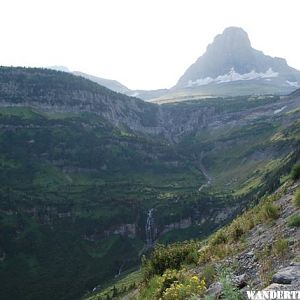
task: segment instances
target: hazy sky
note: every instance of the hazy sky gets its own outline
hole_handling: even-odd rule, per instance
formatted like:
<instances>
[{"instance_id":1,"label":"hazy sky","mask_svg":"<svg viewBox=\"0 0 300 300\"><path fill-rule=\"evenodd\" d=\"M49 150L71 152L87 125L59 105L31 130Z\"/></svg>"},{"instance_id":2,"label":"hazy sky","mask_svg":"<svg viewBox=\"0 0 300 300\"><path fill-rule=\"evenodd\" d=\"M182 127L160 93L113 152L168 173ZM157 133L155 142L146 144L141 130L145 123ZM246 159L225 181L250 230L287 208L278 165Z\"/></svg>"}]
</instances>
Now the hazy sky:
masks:
<instances>
[{"instance_id":1,"label":"hazy sky","mask_svg":"<svg viewBox=\"0 0 300 300\"><path fill-rule=\"evenodd\" d=\"M149 89L169 87L173 86L189 65L195 61L205 50L208 43L212 42L215 35L222 32L227 26L241 26L248 32L253 47L273 56L285 57L291 66L300 69L300 45L299 41L300 21L299 15L300 7L300 0L156 0L0 0L0 26L1 34L0 65L44 66L59 65L66 66L72 70L78 70L101 77L115 79L133 89Z\"/></svg>"}]
</instances>

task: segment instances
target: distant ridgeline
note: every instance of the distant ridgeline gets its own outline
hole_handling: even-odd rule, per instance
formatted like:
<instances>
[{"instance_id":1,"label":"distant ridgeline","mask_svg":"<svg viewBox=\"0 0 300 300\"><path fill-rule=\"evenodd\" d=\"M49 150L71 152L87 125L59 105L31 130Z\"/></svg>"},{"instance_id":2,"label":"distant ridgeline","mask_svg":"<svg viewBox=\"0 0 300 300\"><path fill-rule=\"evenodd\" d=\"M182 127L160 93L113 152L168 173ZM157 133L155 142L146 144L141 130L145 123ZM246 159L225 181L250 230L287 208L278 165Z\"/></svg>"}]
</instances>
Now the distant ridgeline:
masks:
<instances>
[{"instance_id":1,"label":"distant ridgeline","mask_svg":"<svg viewBox=\"0 0 300 300\"><path fill-rule=\"evenodd\" d=\"M236 27L229 27L215 37L212 43L208 45L205 53L198 58L184 73L179 79L175 86L163 94L153 97L152 101L160 103L171 102L190 97L221 96L256 95L271 94L284 95L290 93L300 87L300 71L288 65L284 58L274 57L265 54L261 51L252 48L250 40L247 33L242 28Z\"/></svg>"},{"instance_id":2,"label":"distant ridgeline","mask_svg":"<svg viewBox=\"0 0 300 300\"><path fill-rule=\"evenodd\" d=\"M163 243L205 236L231 219L261 195L277 187L281 178L299 156L299 134L300 98L297 94L289 97L267 96L251 96L204 99L158 106L114 92L86 79L66 73L50 70L0 67L0 78L0 295L0 299L78 299L86 292L114 277L138 265L140 256L158 241Z\"/></svg>"},{"instance_id":3,"label":"distant ridgeline","mask_svg":"<svg viewBox=\"0 0 300 300\"><path fill-rule=\"evenodd\" d=\"M267 55L261 51L253 48L247 32L238 27L228 27L222 33L217 35L207 47L206 51L189 67L179 79L175 86L169 89L162 89L146 91L144 90L131 90L116 80L111 80L98 77L80 72L70 72L66 67L56 66L50 68L66 72L89 79L114 91L145 100L158 103L163 103L180 101L196 98L203 98L221 96L260 95L270 94L283 95L288 94L300 87L300 71L288 65L286 59Z\"/></svg>"}]
</instances>

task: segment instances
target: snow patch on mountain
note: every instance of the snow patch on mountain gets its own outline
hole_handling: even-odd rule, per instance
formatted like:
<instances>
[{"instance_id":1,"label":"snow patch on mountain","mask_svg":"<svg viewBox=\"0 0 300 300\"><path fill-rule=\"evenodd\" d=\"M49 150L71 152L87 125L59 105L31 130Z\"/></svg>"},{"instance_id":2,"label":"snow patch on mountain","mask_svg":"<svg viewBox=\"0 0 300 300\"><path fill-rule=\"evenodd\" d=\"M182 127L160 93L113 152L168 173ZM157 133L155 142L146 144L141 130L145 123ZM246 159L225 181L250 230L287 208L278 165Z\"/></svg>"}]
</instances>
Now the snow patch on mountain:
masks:
<instances>
[{"instance_id":1,"label":"snow patch on mountain","mask_svg":"<svg viewBox=\"0 0 300 300\"><path fill-rule=\"evenodd\" d=\"M274 114L277 114L283 111L287 106L285 106L281 107L281 108L274 111Z\"/></svg>"},{"instance_id":2,"label":"snow patch on mountain","mask_svg":"<svg viewBox=\"0 0 300 300\"><path fill-rule=\"evenodd\" d=\"M134 97L138 97L140 93L139 92L135 92L131 94L128 96Z\"/></svg>"},{"instance_id":3,"label":"snow patch on mountain","mask_svg":"<svg viewBox=\"0 0 300 300\"><path fill-rule=\"evenodd\" d=\"M217 76L216 78L207 77L205 78L201 78L194 81L190 80L189 80L187 85L185 86L187 87L200 86L207 85L211 83L215 83L218 84L230 82L234 81L249 80L264 79L268 79L278 77L279 73L273 71L271 67L265 72L257 72L253 69L250 73L241 74L235 71L233 67L232 67L230 71L226 74Z\"/></svg>"},{"instance_id":4,"label":"snow patch on mountain","mask_svg":"<svg viewBox=\"0 0 300 300\"><path fill-rule=\"evenodd\" d=\"M286 83L291 86L297 88L299 88L300 86L299 82L293 82L286 80Z\"/></svg>"}]
</instances>

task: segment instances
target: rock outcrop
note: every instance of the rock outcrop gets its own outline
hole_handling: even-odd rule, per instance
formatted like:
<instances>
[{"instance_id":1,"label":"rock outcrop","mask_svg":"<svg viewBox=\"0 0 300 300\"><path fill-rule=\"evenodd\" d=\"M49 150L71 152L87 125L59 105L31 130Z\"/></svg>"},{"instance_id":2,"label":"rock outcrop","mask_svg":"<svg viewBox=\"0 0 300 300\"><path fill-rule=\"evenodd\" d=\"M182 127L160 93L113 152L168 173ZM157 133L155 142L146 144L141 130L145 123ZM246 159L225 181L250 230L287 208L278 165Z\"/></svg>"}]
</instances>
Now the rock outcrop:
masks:
<instances>
[{"instance_id":1,"label":"rock outcrop","mask_svg":"<svg viewBox=\"0 0 300 300\"><path fill-rule=\"evenodd\" d=\"M274 274L272 280L273 283L284 284L290 284L296 281L300 280L300 263L298 264L286 267L282 269L281 269Z\"/></svg>"},{"instance_id":2,"label":"rock outcrop","mask_svg":"<svg viewBox=\"0 0 300 300\"><path fill-rule=\"evenodd\" d=\"M280 208L280 216L272 223L256 225L245 235L245 249L234 255L228 257L217 263L217 267L228 268L233 272L230 279L233 285L242 292L244 299L248 299L246 291L297 291L300 287L300 227L290 227L288 224L288 219L291 215L300 214L300 208L295 207L293 203L293 195L296 189L300 186L300 181L287 188L285 192L283 187L276 192L282 195L273 203ZM215 299L222 299L222 285L218 281L212 283L208 288L207 293ZM278 240L282 240L286 246L280 248L280 255L274 255L274 248ZM262 253L270 253L267 255ZM201 268L197 272L201 272Z\"/></svg>"}]
</instances>

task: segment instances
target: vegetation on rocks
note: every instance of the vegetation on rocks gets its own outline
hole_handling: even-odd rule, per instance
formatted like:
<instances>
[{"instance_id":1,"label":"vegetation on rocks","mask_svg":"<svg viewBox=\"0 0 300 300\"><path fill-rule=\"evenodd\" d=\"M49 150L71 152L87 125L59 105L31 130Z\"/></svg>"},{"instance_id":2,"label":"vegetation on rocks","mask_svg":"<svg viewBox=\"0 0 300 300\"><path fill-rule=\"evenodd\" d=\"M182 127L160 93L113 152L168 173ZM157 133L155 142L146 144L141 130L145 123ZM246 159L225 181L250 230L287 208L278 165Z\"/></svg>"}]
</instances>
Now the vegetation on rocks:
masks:
<instances>
[{"instance_id":1,"label":"vegetation on rocks","mask_svg":"<svg viewBox=\"0 0 300 300\"><path fill-rule=\"evenodd\" d=\"M142 263L145 281L147 281L154 275L162 275L167 269L177 270L185 264L190 264L197 263L198 256L197 251L200 244L194 241L184 241L186 242L166 245L156 245L149 258L144 257Z\"/></svg>"},{"instance_id":2,"label":"vegetation on rocks","mask_svg":"<svg viewBox=\"0 0 300 300\"><path fill-rule=\"evenodd\" d=\"M295 193L294 199L294 203L296 207L300 207L300 189L297 189Z\"/></svg>"},{"instance_id":3,"label":"vegetation on rocks","mask_svg":"<svg viewBox=\"0 0 300 300\"><path fill-rule=\"evenodd\" d=\"M204 279L200 280L197 276L189 274L185 269L177 270L172 270L168 269L160 276L156 275L152 277L148 284L147 288L143 294L143 291L137 299L144 300L153 300L157 299L168 300L176 300L174 299L183 300L188 299L194 296L198 296L203 295L206 289Z\"/></svg>"},{"instance_id":4,"label":"vegetation on rocks","mask_svg":"<svg viewBox=\"0 0 300 300\"><path fill-rule=\"evenodd\" d=\"M292 171L291 176L293 180L296 180L300 178L300 162L297 162L293 167Z\"/></svg>"},{"instance_id":5,"label":"vegetation on rocks","mask_svg":"<svg viewBox=\"0 0 300 300\"><path fill-rule=\"evenodd\" d=\"M283 256L285 255L287 250L288 250L288 242L287 240L282 238L279 238L274 242L272 252L275 256Z\"/></svg>"},{"instance_id":6,"label":"vegetation on rocks","mask_svg":"<svg viewBox=\"0 0 300 300\"><path fill-rule=\"evenodd\" d=\"M220 271L220 275L219 279L222 287L223 295L223 299L228 300L242 300L243 298L241 293L233 284L231 279L232 273L228 269L224 269Z\"/></svg>"},{"instance_id":7,"label":"vegetation on rocks","mask_svg":"<svg viewBox=\"0 0 300 300\"><path fill-rule=\"evenodd\" d=\"M300 214L295 214L291 216L288 219L288 225L291 227L299 227L300 225Z\"/></svg>"}]
</instances>

